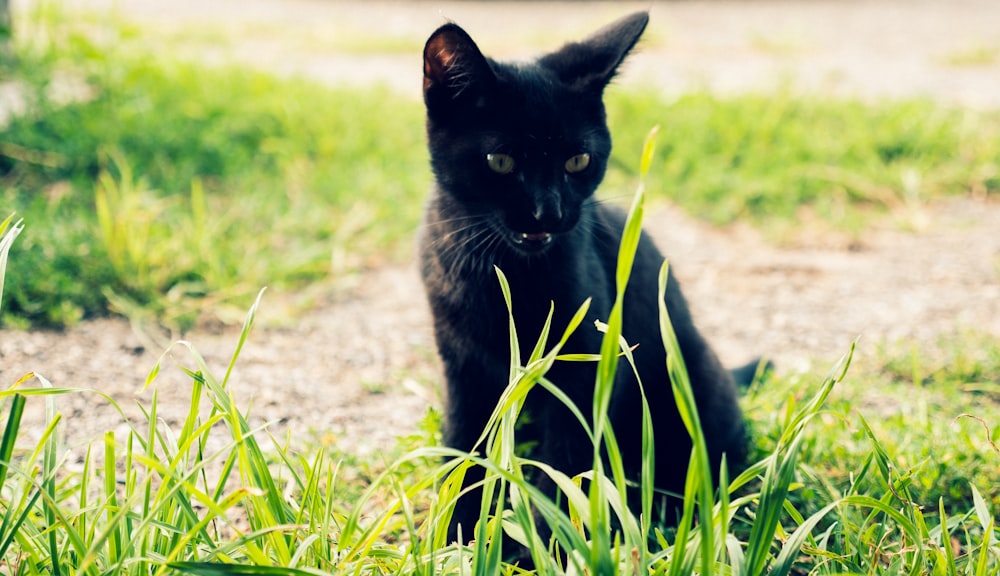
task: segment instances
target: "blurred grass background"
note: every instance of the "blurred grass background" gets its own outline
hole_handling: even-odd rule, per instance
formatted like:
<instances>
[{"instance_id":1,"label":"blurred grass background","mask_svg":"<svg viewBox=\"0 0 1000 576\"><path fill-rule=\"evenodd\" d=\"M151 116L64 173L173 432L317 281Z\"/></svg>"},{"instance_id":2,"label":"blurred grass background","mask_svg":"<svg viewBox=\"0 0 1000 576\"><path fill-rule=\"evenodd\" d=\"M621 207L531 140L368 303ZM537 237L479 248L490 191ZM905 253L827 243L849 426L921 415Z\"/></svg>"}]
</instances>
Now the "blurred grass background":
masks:
<instances>
[{"instance_id":1,"label":"blurred grass background","mask_svg":"<svg viewBox=\"0 0 1000 576\"><path fill-rule=\"evenodd\" d=\"M4 323L10 326L66 326L85 318L113 313L150 318L182 331L206 316L237 318L261 285L291 291L353 273L368 266L410 258L423 200L431 183L424 143L421 103L385 88L332 88L304 78L288 78L233 65L196 63L144 41L144 32L122 20L73 17L50 5L31 16L29 31L3 65L8 85L16 86L25 106L9 114L0 131L0 199L31 224L16 249L19 265L34 272L10 277ZM885 215L947 195L994 195L1000 188L1000 113L947 107L924 99L876 103L774 94L723 97L700 92L673 98L651 90L609 90L608 108L617 148L602 194L615 199L627 196L637 172L637 155L646 126L661 125L663 137L648 184L654 198L669 199L697 217L718 224L750 221L777 242L792 237L805 220L854 236Z\"/></svg>"}]
</instances>

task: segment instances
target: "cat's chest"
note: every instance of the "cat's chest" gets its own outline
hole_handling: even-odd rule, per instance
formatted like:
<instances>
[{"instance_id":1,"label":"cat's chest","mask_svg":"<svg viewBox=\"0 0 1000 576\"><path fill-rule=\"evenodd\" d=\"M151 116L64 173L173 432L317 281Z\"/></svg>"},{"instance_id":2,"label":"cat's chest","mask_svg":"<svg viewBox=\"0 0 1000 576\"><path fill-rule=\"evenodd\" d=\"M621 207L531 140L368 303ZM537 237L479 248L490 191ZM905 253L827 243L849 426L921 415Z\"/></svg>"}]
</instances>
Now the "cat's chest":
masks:
<instances>
[{"instance_id":1,"label":"cat's chest","mask_svg":"<svg viewBox=\"0 0 1000 576\"><path fill-rule=\"evenodd\" d=\"M523 346L533 346L551 313L550 332L550 343L559 338L582 306L587 305L587 311L583 321L574 334L575 352L596 352L597 350L586 350L587 334L594 332L594 320L607 320L609 304L603 286L595 286L587 282L584 276L564 274L544 276L536 274L510 280L512 307L514 322Z\"/></svg>"},{"instance_id":2,"label":"cat's chest","mask_svg":"<svg viewBox=\"0 0 1000 576\"><path fill-rule=\"evenodd\" d=\"M502 270L511 300L509 309L499 278L495 275L491 277L456 279L451 285L451 302L457 305L452 318L463 325L463 329L481 339L499 338L508 342L508 329L512 316L520 340L535 342L551 313L551 333L562 333L577 311L587 300L591 299L587 320L590 324L606 312L605 297L594 298L586 283L567 270L548 267L542 269L514 267Z\"/></svg>"}]
</instances>

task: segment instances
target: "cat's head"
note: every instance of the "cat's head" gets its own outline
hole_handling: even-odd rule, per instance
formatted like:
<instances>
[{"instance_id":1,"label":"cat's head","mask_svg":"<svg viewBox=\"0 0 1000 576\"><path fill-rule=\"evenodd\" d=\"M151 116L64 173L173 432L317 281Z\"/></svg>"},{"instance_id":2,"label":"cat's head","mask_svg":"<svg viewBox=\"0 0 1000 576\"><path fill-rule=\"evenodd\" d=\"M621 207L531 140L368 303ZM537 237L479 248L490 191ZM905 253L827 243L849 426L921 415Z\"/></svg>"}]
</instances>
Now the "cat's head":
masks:
<instances>
[{"instance_id":1,"label":"cat's head","mask_svg":"<svg viewBox=\"0 0 1000 576\"><path fill-rule=\"evenodd\" d=\"M581 42L569 44L528 64L499 62L484 56L469 35L456 24L446 24L433 33L425 45L423 82L431 163L442 193L473 215L482 217L493 233L502 236L508 245L525 254L539 253L579 223L582 206L593 194L604 175L612 145L602 100L603 91L648 24L648 13L636 13L612 23Z\"/></svg>"}]
</instances>

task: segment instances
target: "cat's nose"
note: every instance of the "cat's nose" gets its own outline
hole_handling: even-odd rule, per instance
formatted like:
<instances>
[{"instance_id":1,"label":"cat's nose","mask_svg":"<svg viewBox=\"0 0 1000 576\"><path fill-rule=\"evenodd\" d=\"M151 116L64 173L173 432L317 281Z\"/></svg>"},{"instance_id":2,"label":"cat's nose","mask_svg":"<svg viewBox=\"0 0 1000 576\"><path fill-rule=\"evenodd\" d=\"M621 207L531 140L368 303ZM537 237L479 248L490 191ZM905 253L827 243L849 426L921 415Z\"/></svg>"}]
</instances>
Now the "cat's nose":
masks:
<instances>
[{"instance_id":1,"label":"cat's nose","mask_svg":"<svg viewBox=\"0 0 1000 576\"><path fill-rule=\"evenodd\" d=\"M534 209L532 213L535 220L545 228L548 228L557 224L561 221L563 216L560 198L557 193L552 192L547 194L536 200Z\"/></svg>"}]
</instances>

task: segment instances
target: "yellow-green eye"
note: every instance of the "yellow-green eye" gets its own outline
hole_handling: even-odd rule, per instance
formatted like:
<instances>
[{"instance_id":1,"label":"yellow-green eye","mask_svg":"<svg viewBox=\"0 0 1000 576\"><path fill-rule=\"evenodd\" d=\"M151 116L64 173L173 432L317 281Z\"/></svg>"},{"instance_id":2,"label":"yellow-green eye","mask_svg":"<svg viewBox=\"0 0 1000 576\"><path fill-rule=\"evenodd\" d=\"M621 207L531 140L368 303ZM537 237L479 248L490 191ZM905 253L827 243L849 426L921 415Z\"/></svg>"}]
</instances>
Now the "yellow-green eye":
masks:
<instances>
[{"instance_id":1,"label":"yellow-green eye","mask_svg":"<svg viewBox=\"0 0 1000 576\"><path fill-rule=\"evenodd\" d=\"M567 160L565 164L565 170L569 173L578 173L583 171L589 166L590 160L590 155L587 153L582 153L574 156Z\"/></svg>"},{"instance_id":2,"label":"yellow-green eye","mask_svg":"<svg viewBox=\"0 0 1000 576\"><path fill-rule=\"evenodd\" d=\"M494 154L487 154L486 158L489 168L496 173L501 174L509 174L514 171L515 163L514 159L509 155L496 153Z\"/></svg>"}]
</instances>

